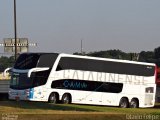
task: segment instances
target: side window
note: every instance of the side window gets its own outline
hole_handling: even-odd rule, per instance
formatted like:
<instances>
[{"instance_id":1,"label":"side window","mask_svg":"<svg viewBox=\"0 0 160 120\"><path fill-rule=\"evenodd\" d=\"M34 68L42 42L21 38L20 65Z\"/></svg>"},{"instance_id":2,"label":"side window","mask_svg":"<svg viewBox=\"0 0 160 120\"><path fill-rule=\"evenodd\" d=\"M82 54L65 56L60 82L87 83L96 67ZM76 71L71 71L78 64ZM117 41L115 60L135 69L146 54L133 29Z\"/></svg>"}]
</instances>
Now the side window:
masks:
<instances>
[{"instance_id":1,"label":"side window","mask_svg":"<svg viewBox=\"0 0 160 120\"><path fill-rule=\"evenodd\" d=\"M33 85L34 87L46 84L50 71L51 70L46 70L48 71L44 71L36 72L31 74L31 78L33 81Z\"/></svg>"},{"instance_id":2,"label":"side window","mask_svg":"<svg viewBox=\"0 0 160 120\"><path fill-rule=\"evenodd\" d=\"M141 76L153 76L155 71L154 72L154 67L152 66L143 65L128 63L117 62L111 61L107 61L91 59L80 58L66 57L61 58L61 59L57 68L57 72L59 70L71 69L78 70L90 71L101 72L111 73L122 74L134 75Z\"/></svg>"},{"instance_id":3,"label":"side window","mask_svg":"<svg viewBox=\"0 0 160 120\"><path fill-rule=\"evenodd\" d=\"M122 91L123 85L122 83L110 83L109 88L109 92L114 93L120 93Z\"/></svg>"},{"instance_id":4,"label":"side window","mask_svg":"<svg viewBox=\"0 0 160 120\"><path fill-rule=\"evenodd\" d=\"M61 65L59 64L56 69L56 71L58 71L63 70Z\"/></svg>"},{"instance_id":5,"label":"side window","mask_svg":"<svg viewBox=\"0 0 160 120\"><path fill-rule=\"evenodd\" d=\"M120 93L122 91L123 85L122 83L112 83L104 82L88 81L82 80L66 79L60 79L62 80L57 80L52 82L51 87L51 88L62 89L78 90L88 91L101 92L116 93Z\"/></svg>"},{"instance_id":6,"label":"side window","mask_svg":"<svg viewBox=\"0 0 160 120\"><path fill-rule=\"evenodd\" d=\"M52 67L57 57L57 54L44 54L40 56L39 61L37 65L37 67Z\"/></svg>"},{"instance_id":7,"label":"side window","mask_svg":"<svg viewBox=\"0 0 160 120\"><path fill-rule=\"evenodd\" d=\"M76 58L67 57L63 57L63 59L62 57L58 65L56 70L58 71L60 70L71 69L78 70L91 71L95 71L104 72L103 69L103 62L101 61L88 59Z\"/></svg>"},{"instance_id":8,"label":"side window","mask_svg":"<svg viewBox=\"0 0 160 120\"><path fill-rule=\"evenodd\" d=\"M56 71L58 71L68 69L69 64L70 66L69 60L68 60L64 57L62 57L59 62L58 67L57 65Z\"/></svg>"},{"instance_id":9,"label":"side window","mask_svg":"<svg viewBox=\"0 0 160 120\"><path fill-rule=\"evenodd\" d=\"M81 63L81 59L74 58L68 57L63 57L61 58L56 70L58 71L61 70L72 69L77 70L81 70L81 68L79 68L83 66L81 66L82 64Z\"/></svg>"},{"instance_id":10,"label":"side window","mask_svg":"<svg viewBox=\"0 0 160 120\"><path fill-rule=\"evenodd\" d=\"M97 84L97 86L96 87L98 88L94 89L98 92L103 92L116 93L120 93L122 91L123 85L122 83L111 83L105 82L100 84L102 85L98 85L98 83L101 83L99 82L95 83L97 82L94 83Z\"/></svg>"}]
</instances>

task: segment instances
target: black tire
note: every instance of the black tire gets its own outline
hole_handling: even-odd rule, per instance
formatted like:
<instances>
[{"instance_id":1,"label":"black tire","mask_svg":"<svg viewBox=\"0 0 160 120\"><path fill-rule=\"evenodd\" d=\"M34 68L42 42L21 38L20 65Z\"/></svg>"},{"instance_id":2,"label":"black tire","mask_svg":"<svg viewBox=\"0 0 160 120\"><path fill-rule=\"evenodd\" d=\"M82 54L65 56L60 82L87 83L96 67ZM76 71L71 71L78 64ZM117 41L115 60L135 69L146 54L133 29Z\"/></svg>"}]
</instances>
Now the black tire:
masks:
<instances>
[{"instance_id":1,"label":"black tire","mask_svg":"<svg viewBox=\"0 0 160 120\"><path fill-rule=\"evenodd\" d=\"M48 102L51 103L56 104L58 101L58 97L57 93L51 93L49 97Z\"/></svg>"},{"instance_id":2,"label":"black tire","mask_svg":"<svg viewBox=\"0 0 160 120\"><path fill-rule=\"evenodd\" d=\"M139 107L139 103L137 99L132 99L130 103L130 108L138 108Z\"/></svg>"},{"instance_id":3,"label":"black tire","mask_svg":"<svg viewBox=\"0 0 160 120\"><path fill-rule=\"evenodd\" d=\"M121 98L119 105L120 108L128 108L129 104L128 99L126 98Z\"/></svg>"},{"instance_id":4,"label":"black tire","mask_svg":"<svg viewBox=\"0 0 160 120\"><path fill-rule=\"evenodd\" d=\"M62 103L65 104L70 104L71 102L71 95L67 93L65 93L62 97Z\"/></svg>"}]
</instances>

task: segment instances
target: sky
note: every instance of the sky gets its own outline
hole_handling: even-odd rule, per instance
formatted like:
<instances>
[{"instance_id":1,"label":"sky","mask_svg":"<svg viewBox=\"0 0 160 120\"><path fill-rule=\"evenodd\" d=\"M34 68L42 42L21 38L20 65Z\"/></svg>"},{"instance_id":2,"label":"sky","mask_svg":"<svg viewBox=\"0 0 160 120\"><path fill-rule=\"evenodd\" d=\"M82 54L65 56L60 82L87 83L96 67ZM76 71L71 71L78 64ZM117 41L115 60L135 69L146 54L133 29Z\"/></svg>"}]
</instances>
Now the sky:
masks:
<instances>
[{"instance_id":1,"label":"sky","mask_svg":"<svg viewBox=\"0 0 160 120\"><path fill-rule=\"evenodd\" d=\"M125 52L131 52L152 51L156 48L160 46L160 0L16 0L17 4L17 36L20 38L28 38L30 43L37 43L37 47L30 47L30 51L37 52L49 52L68 53L81 52L81 39L83 42L83 51L88 52L100 51L101 50L119 49ZM14 38L14 23L13 4L14 0L0 0L0 43L3 43L3 38ZM4 50L2 46L0 49L0 54Z\"/></svg>"}]
</instances>

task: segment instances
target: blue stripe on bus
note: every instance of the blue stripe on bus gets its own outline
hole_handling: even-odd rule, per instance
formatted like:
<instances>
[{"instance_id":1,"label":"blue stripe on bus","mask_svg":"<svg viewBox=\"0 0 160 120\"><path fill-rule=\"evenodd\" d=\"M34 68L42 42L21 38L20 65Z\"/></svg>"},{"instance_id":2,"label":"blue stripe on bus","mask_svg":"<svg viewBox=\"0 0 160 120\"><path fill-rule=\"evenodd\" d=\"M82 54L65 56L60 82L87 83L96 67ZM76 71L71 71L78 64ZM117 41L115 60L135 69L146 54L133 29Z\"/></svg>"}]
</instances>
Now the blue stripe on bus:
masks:
<instances>
[{"instance_id":1,"label":"blue stripe on bus","mask_svg":"<svg viewBox=\"0 0 160 120\"><path fill-rule=\"evenodd\" d=\"M34 89L35 88L31 88L29 92L29 99L33 99Z\"/></svg>"}]
</instances>

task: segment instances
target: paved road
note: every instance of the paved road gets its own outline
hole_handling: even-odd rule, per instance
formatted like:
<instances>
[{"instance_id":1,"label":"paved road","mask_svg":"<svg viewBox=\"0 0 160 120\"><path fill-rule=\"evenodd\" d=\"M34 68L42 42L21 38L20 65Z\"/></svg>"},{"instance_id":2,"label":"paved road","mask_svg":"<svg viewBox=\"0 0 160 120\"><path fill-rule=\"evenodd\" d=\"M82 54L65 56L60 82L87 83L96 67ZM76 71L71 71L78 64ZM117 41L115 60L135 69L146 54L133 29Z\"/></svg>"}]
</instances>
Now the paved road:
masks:
<instances>
[{"instance_id":1,"label":"paved road","mask_svg":"<svg viewBox=\"0 0 160 120\"><path fill-rule=\"evenodd\" d=\"M10 82L9 80L0 80L0 93L8 93L9 86Z\"/></svg>"}]
</instances>

